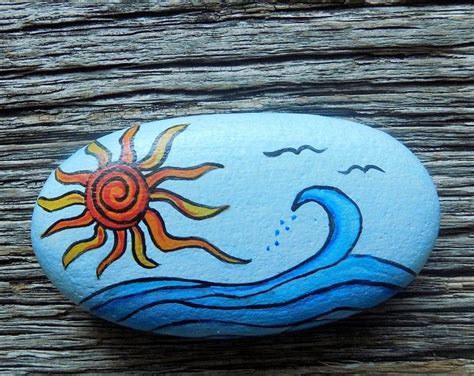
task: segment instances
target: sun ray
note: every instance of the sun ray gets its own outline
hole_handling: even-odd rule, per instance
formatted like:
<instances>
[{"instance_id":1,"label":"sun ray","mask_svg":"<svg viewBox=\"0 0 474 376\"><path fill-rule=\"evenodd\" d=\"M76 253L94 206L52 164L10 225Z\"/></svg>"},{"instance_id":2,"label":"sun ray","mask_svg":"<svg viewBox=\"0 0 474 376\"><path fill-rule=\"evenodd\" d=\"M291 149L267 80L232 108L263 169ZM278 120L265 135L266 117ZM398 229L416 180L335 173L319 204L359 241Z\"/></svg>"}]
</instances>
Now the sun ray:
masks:
<instances>
[{"instance_id":1,"label":"sun ray","mask_svg":"<svg viewBox=\"0 0 474 376\"><path fill-rule=\"evenodd\" d=\"M136 154L134 146L134 137L139 129L139 125L135 125L124 132L124 133L120 138L120 143L122 146L120 159L125 163L131 164L136 161Z\"/></svg>"},{"instance_id":2,"label":"sun ray","mask_svg":"<svg viewBox=\"0 0 474 376\"><path fill-rule=\"evenodd\" d=\"M84 205L85 199L83 193L79 191L70 191L60 196L53 198L48 198L41 196L37 200L38 205L48 212L53 212L74 205L80 205L78 204Z\"/></svg>"},{"instance_id":3,"label":"sun ray","mask_svg":"<svg viewBox=\"0 0 474 376\"><path fill-rule=\"evenodd\" d=\"M94 230L94 234L91 238L73 243L69 247L64 254L62 260L64 268L67 268L70 264L72 262L84 253L91 250L96 249L100 247L105 243L107 239L107 235L105 229L101 226L97 224Z\"/></svg>"},{"instance_id":4,"label":"sun ray","mask_svg":"<svg viewBox=\"0 0 474 376\"><path fill-rule=\"evenodd\" d=\"M94 141L86 147L86 153L93 156L97 159L99 163L99 167L103 167L108 164L111 160L112 155L110 151L103 145L99 142L98 141Z\"/></svg>"},{"instance_id":5,"label":"sun ray","mask_svg":"<svg viewBox=\"0 0 474 376\"><path fill-rule=\"evenodd\" d=\"M156 172L149 175L146 178L147 183L150 188L152 188L157 185L166 180L193 180L198 178L210 171L224 167L223 165L215 163L205 163L200 165L192 167L186 168L166 167L161 169Z\"/></svg>"},{"instance_id":6,"label":"sun ray","mask_svg":"<svg viewBox=\"0 0 474 376\"><path fill-rule=\"evenodd\" d=\"M89 171L79 171L72 173L65 172L63 171L59 168L57 168L55 172L55 176L57 181L63 184L77 184L81 185L85 187L89 178L93 172Z\"/></svg>"},{"instance_id":7,"label":"sun ray","mask_svg":"<svg viewBox=\"0 0 474 376\"><path fill-rule=\"evenodd\" d=\"M116 230L114 232L115 242L112 250L107 256L99 265L96 270L97 279L99 278L106 268L121 257L125 251L126 247L126 230Z\"/></svg>"},{"instance_id":8,"label":"sun ray","mask_svg":"<svg viewBox=\"0 0 474 376\"><path fill-rule=\"evenodd\" d=\"M212 217L222 212L228 208L228 205L216 207L213 207L201 204L196 203L181 196L164 189L158 189L150 194L150 199L153 201L162 201L166 202L170 204L187 217L200 220Z\"/></svg>"},{"instance_id":9,"label":"sun ray","mask_svg":"<svg viewBox=\"0 0 474 376\"><path fill-rule=\"evenodd\" d=\"M80 215L66 219L59 220L52 224L41 236L42 238L46 237L63 230L89 226L91 224L95 221L88 210L84 210Z\"/></svg>"},{"instance_id":10,"label":"sun ray","mask_svg":"<svg viewBox=\"0 0 474 376\"><path fill-rule=\"evenodd\" d=\"M155 140L149 154L140 162L139 166L141 169L148 170L158 167L163 164L166 159L174 139L178 134L184 131L189 124L180 124L169 128L162 132Z\"/></svg>"},{"instance_id":11,"label":"sun ray","mask_svg":"<svg viewBox=\"0 0 474 376\"><path fill-rule=\"evenodd\" d=\"M148 209L145 214L144 221L150 233L153 242L157 248L164 252L171 252L186 248L201 248L220 260L226 262L236 264L244 264L251 261L234 257L224 252L205 240L197 237L187 237L185 238L175 237L167 233L163 219L157 211L153 209Z\"/></svg>"},{"instance_id":12,"label":"sun ray","mask_svg":"<svg viewBox=\"0 0 474 376\"><path fill-rule=\"evenodd\" d=\"M145 268L154 268L159 265L159 264L147 257L146 252L146 245L143 231L137 226L131 227L132 245L132 250L133 256L136 262L141 266Z\"/></svg>"}]
</instances>

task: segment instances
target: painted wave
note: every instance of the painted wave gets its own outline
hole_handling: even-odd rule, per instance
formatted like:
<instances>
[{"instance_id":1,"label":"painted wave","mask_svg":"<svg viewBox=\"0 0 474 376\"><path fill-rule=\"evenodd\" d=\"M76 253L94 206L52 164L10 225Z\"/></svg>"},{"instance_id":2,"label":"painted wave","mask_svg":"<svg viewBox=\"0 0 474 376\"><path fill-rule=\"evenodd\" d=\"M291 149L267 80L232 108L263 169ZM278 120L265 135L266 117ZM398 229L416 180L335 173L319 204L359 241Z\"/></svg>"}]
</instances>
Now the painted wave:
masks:
<instances>
[{"instance_id":1,"label":"painted wave","mask_svg":"<svg viewBox=\"0 0 474 376\"><path fill-rule=\"evenodd\" d=\"M275 276L256 282L234 284L164 277L135 279L110 286L93 293L81 302L82 307L97 315L130 327L159 334L190 337L229 338L240 336L265 335L300 330L321 325L343 318L376 305L387 299L411 282L415 275L412 270L395 262L367 255L351 254L362 230L362 216L356 203L336 187L314 186L304 190L297 195L292 207L293 212L308 202L316 202L327 212L329 223L329 232L324 245L305 261Z\"/></svg>"}]
</instances>

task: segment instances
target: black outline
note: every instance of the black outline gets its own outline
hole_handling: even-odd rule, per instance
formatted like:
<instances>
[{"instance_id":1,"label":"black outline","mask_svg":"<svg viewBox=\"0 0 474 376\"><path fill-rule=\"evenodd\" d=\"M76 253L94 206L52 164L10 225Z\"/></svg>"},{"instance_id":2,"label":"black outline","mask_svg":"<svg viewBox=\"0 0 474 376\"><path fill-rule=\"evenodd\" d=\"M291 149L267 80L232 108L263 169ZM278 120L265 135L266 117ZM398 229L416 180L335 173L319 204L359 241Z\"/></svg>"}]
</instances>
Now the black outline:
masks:
<instances>
[{"instance_id":1,"label":"black outline","mask_svg":"<svg viewBox=\"0 0 474 376\"><path fill-rule=\"evenodd\" d=\"M152 145L148 154L137 163L138 166L141 170L148 171L158 168L165 162L167 158L173 143L174 139L187 128L191 124L187 123L188 124L177 124L169 127L160 133L155 139ZM184 127L172 135L170 139L165 146L165 149L163 153L163 157L161 159L157 164L150 168L142 167L142 164L149 160L153 155L160 140L164 135L167 132L171 129L180 126Z\"/></svg>"},{"instance_id":2,"label":"black outline","mask_svg":"<svg viewBox=\"0 0 474 376\"><path fill-rule=\"evenodd\" d=\"M208 323L218 323L251 327L264 328L288 328L288 329L305 324L324 316L341 311L360 312L366 308L351 307L347 306L340 306L342 307L337 307L306 319L298 321L294 323L290 323L278 325L253 324L237 322L237 321L216 320L208 319L182 320L166 324L160 325L147 331L151 332L158 331L169 327L173 327L187 325L191 324Z\"/></svg>"},{"instance_id":3,"label":"black outline","mask_svg":"<svg viewBox=\"0 0 474 376\"><path fill-rule=\"evenodd\" d=\"M104 231L108 229L113 230L115 242L111 252L101 262L96 270L97 278L103 273L110 263L105 266L99 275L98 270L99 266L116 250L118 232L124 232L125 242L121 256L126 249L127 230L131 230L132 242L132 253L137 264L144 268L153 268L160 265L146 255L146 244L143 232L139 226L148 210L155 213L165 234L171 239L178 240L193 240L205 242L217 250L217 255L205 248L195 246L206 251L222 261L229 262L225 257L232 259L237 263L247 263L251 260L243 260L232 256L224 252L204 239L196 237L177 238L167 232L164 222L158 212L149 207L151 190L147 180L151 175L144 175L141 170L147 171L160 170L159 168L166 160L176 136L185 131L190 124L177 124L166 129L156 137L149 152L138 164L134 141L136 135L140 129L140 125L133 126L125 130L119 138L119 142L121 146L120 159L116 162L112 162L112 152L97 139L85 147L85 153L94 157L98 162L98 167L96 171L79 171L72 173L64 172L59 166L55 173L56 180L62 184L78 184L86 187L86 192L70 191L54 199L59 199L77 192L84 200L85 209L79 216L59 220L54 223L45 231L41 237L62 221L69 221L78 219L88 214L91 218L91 222L74 228L85 227L96 221L95 233L94 237L97 237L97 229L99 224ZM122 183L125 189L124 195L117 201L121 202L130 197L130 184L134 184L137 189L130 202L123 208L119 209L111 207L104 198L103 190L111 181L118 181ZM134 247L135 235L131 228L118 229L108 226L93 216L88 209L87 203L89 197L95 210L105 219L115 224L136 228L142 241L144 256L153 266L145 265L139 261ZM214 207L197 203L173 192L163 189L162 191L189 204L203 207L209 209L218 209L215 213L202 217L191 216L181 210L174 202L164 199L155 200L169 203L182 214L189 218L200 220L213 217L228 209L229 205ZM128 212L136 205L139 195L147 194L148 199L144 210L135 217L127 221L118 221L109 217L105 211L109 211L118 214ZM182 128L173 134L165 145L162 159L151 168L145 168L140 165L150 159L156 151L157 145L165 134L177 126ZM180 177L167 177L152 185L155 186L166 179L194 180L215 169L225 167L221 164L215 163L203 163L194 167L180 168L173 168L177 170L190 170L206 166L211 168L192 178ZM56 177L59 171L65 175L85 173L91 176L98 172L90 186L88 177L85 185L77 182L64 182ZM125 161L124 146L124 136L133 129L128 144L133 157L131 162ZM105 152L106 158L105 163L101 163L100 154L91 152L89 148L94 145ZM135 175L130 173L124 166L131 168L142 178L145 192L140 191L140 184ZM70 244L63 255L67 254L73 246L94 239L90 238ZM154 245L160 249L153 236L153 232L146 221L144 221ZM107 175L121 172L124 176L113 176L109 178ZM97 185L103 183L102 189L97 192ZM188 246L174 249L193 248ZM76 204L76 203L60 208L62 209ZM39 205L48 212L56 211L46 209ZM46 200L54 200L39 196Z\"/></svg>"},{"instance_id":4,"label":"black outline","mask_svg":"<svg viewBox=\"0 0 474 376\"><path fill-rule=\"evenodd\" d=\"M169 299L150 303L138 308L119 319L115 322L122 322L127 320L136 314L159 305L168 304L179 304L193 308L197 308L221 310L227 311L234 310L238 311L248 309L269 309L279 307L283 307L297 302L318 294L326 292L342 287L356 285L367 286L382 287L396 291L398 291L403 287L394 284L383 282L379 282L362 279L361 280L356 279L348 281L340 282L335 284L317 289L284 302L261 304L254 304L238 306L221 306L201 304L194 303L186 300Z\"/></svg>"},{"instance_id":5,"label":"black outline","mask_svg":"<svg viewBox=\"0 0 474 376\"><path fill-rule=\"evenodd\" d=\"M137 203L139 194L138 189L135 195L130 195L130 185L128 181L122 176L112 176L107 178L102 187L98 192L96 188L100 181L94 184L93 188L96 193L96 195L99 199L102 208L105 208L105 210L115 213L122 213L130 211L135 205ZM107 201L108 197L106 198L104 193L104 189L106 189L108 184L112 183L114 182L122 183L125 189L125 193L121 199L115 199L116 202L120 203L131 197L131 199L125 207L121 208L115 208L111 206ZM133 184L138 187L138 181L133 177L126 175L131 179Z\"/></svg>"},{"instance_id":6,"label":"black outline","mask_svg":"<svg viewBox=\"0 0 474 376\"><path fill-rule=\"evenodd\" d=\"M40 207L47 212L51 213L57 211L61 210L68 207L76 205L83 205L85 206L86 199L85 198L85 193L77 190L73 190L65 193L59 196L52 198L41 196L38 197L37 202L38 206ZM76 193L83 197L84 201L83 203L73 203L63 207L56 209L50 210L42 206L38 201L41 199L52 201L53 200L58 200L63 198L69 195Z\"/></svg>"},{"instance_id":7,"label":"black outline","mask_svg":"<svg viewBox=\"0 0 474 376\"><path fill-rule=\"evenodd\" d=\"M137 264L144 268L148 269L152 269L160 265L159 263L148 257L146 243L143 231L142 230L139 226L138 224L129 229L130 230L132 249L132 254ZM154 265L151 266L145 265L138 259L136 252L135 246L135 242L136 238L133 229L137 230L139 235L141 238L141 240L143 248L143 255L145 259L149 262Z\"/></svg>"},{"instance_id":8,"label":"black outline","mask_svg":"<svg viewBox=\"0 0 474 376\"><path fill-rule=\"evenodd\" d=\"M182 246L169 250L162 249L156 240L154 236L153 230L147 222L146 219L146 215L144 216L143 221L149 232L152 241L156 248L160 250L165 253L173 252L178 250L185 249L190 249L194 248L201 249L223 262L234 264L247 264L252 260L247 260L236 257L228 254L212 244L204 238L196 237L177 237L169 234L167 230L163 219L157 210L149 207L147 211L152 213L157 218L160 223L162 230L166 236L173 240L180 241L202 241L208 244L218 251L217 255L206 249L197 245L193 247L188 245ZM226 256L237 261L233 263L221 258Z\"/></svg>"},{"instance_id":9,"label":"black outline","mask_svg":"<svg viewBox=\"0 0 474 376\"><path fill-rule=\"evenodd\" d=\"M290 209L294 212L300 207L310 201L315 201L311 199L306 199L301 201L303 194L307 191L315 189L322 189L331 190L336 192L344 197L353 204L356 209L358 213L359 219L359 230L357 235L352 244L348 249L343 257L338 261L342 261L353 249L357 243L360 237L361 233L363 229L363 218L360 209L354 200L353 200L346 194L341 190L335 187L329 186L319 186L315 185L304 189L298 193ZM326 249L330 242L335 229L334 219L328 209L324 206L320 205L326 213L328 217L329 225L329 232L325 242L318 252L308 258L301 263L291 269L292 270L306 262L315 258L318 256Z\"/></svg>"},{"instance_id":10,"label":"black outline","mask_svg":"<svg viewBox=\"0 0 474 376\"><path fill-rule=\"evenodd\" d=\"M384 259L369 255L350 254L342 259L323 267L318 268L297 276L289 280L283 281L268 288L257 292L243 295L219 294L210 294L192 298L190 299L199 299L214 296L241 299L259 295L275 289L283 285L314 274L322 270L328 269L340 263L350 257L354 256L357 258L370 258L378 262L388 264L392 266L397 267L410 274L416 277L416 273L412 270L404 266L393 261ZM227 283L207 282L192 286L164 286L152 288L138 292L112 298L91 307L90 309L94 311L100 309L109 304L119 300L132 298L136 296L144 295L160 291L166 291L184 288L188 289L214 287L233 286L237 285L242 286L257 285L262 281L257 281L255 282L241 283L237 284ZM180 281L194 283L198 283L201 281L195 280L172 278L158 278L150 277L143 280L137 279L123 283L118 283L118 285L126 285L127 282L134 283L148 282L166 280ZM112 288L119 286L113 286ZM81 304L85 301L81 301Z\"/></svg>"},{"instance_id":11,"label":"black outline","mask_svg":"<svg viewBox=\"0 0 474 376\"><path fill-rule=\"evenodd\" d=\"M374 259L379 262L387 264L401 269L410 274L417 277L417 273L413 270L406 266L391 260L385 259L371 255L363 254L352 254L351 257L360 258L369 258Z\"/></svg>"},{"instance_id":12,"label":"black outline","mask_svg":"<svg viewBox=\"0 0 474 376\"><path fill-rule=\"evenodd\" d=\"M95 208L100 215L112 222L119 225L131 225L138 223L142 220L148 206L148 202L145 208L145 210L136 217L128 221L118 221L110 218L105 214L103 208L99 205L103 205L103 199L101 192L97 192L97 184L101 182L106 175L116 170L120 171L131 179L139 189L139 184L136 178L128 173L128 168L132 169L143 179L145 192L140 192L137 188L137 193L135 196L132 206L137 200L138 194L145 194L149 197L148 185L147 185L145 176L137 169L127 164L114 163L108 165L106 170L104 169L95 179L90 187L90 191L93 193L91 200ZM116 213L124 212L130 209L128 204L127 208L118 210L111 210L106 207L106 209ZM104 227L114 230L116 228L107 225L98 220ZM97 204L96 198L98 197L101 202ZM129 188L126 184L127 194L129 193ZM88 189L85 195L87 202L87 195ZM105 184L107 184L106 180Z\"/></svg>"},{"instance_id":13,"label":"black outline","mask_svg":"<svg viewBox=\"0 0 474 376\"><path fill-rule=\"evenodd\" d=\"M174 207L178 212L187 217L194 220L202 220L206 219L211 218L221 213L226 210L231 206L225 205L215 207L197 203L169 190L160 188L150 193L150 202L165 202ZM201 217L196 217L188 214L182 211L175 203L170 200L162 198L155 199L151 196L155 193L160 193L158 192L163 192L172 196L174 196L179 200L181 200L187 203L195 206L199 206L208 209L219 209L215 213L211 214Z\"/></svg>"},{"instance_id":14,"label":"black outline","mask_svg":"<svg viewBox=\"0 0 474 376\"><path fill-rule=\"evenodd\" d=\"M307 150L309 150L315 153L320 154L326 151L327 149L328 148L321 149L317 149L314 147L310 145L305 144L297 148L289 147L280 149L270 152L262 152L265 156L273 158L273 157L277 157L285 153L292 153L296 155L299 155L302 151Z\"/></svg>"},{"instance_id":15,"label":"black outline","mask_svg":"<svg viewBox=\"0 0 474 376\"><path fill-rule=\"evenodd\" d=\"M184 288L190 289L211 287L213 285L195 285L185 286L179 285L177 286L166 286L158 287L147 290L120 296L112 298L104 302L99 303L95 305L90 308L91 311L95 311L105 306L118 300L133 298L133 297L158 291L167 291L179 289ZM191 280L162 277L163 278L168 281L176 281L191 282ZM89 300L100 294L101 292L93 297L87 297L82 300L79 304L83 304L87 300ZM158 280L156 281L161 281L161 278L151 277L146 277L142 279L151 279L151 281ZM130 281L124 281L133 283L136 282L148 282L146 281L138 281L141 279L137 279Z\"/></svg>"},{"instance_id":16,"label":"black outline","mask_svg":"<svg viewBox=\"0 0 474 376\"><path fill-rule=\"evenodd\" d=\"M96 269L96 275L97 279L100 279L100 277L107 268L113 263L122 257L126 250L127 246L127 231L128 230L125 229L121 230L115 230L113 231L114 239L114 243L111 250L107 255L106 257L101 260ZM122 249L119 256L106 264L105 265L100 273L99 274L99 269L102 264L116 251L119 243L118 239L119 237L119 233L123 233L124 239L122 247Z\"/></svg>"},{"instance_id":17,"label":"black outline","mask_svg":"<svg viewBox=\"0 0 474 376\"><path fill-rule=\"evenodd\" d=\"M93 217L89 212L87 208L85 208L82 212L82 213L74 217L64 218L60 219L56 221L47 228L40 237L43 238L47 237L67 229L73 229L87 227L89 226L96 221ZM88 214L92 220L88 223L83 225L70 227L65 227L53 232L48 234L49 231L55 226L61 222L65 222L80 219L80 218L85 216L85 214Z\"/></svg>"},{"instance_id":18,"label":"black outline","mask_svg":"<svg viewBox=\"0 0 474 376\"><path fill-rule=\"evenodd\" d=\"M108 165L112 162L112 154L109 149L102 144L102 143L97 140L96 140L86 146L85 149L85 153L88 155L95 157L98 162L99 168L102 168ZM104 150L106 152L108 159L108 160L103 166L100 162L100 160L97 155L92 152L90 152L88 148L94 143Z\"/></svg>"},{"instance_id":19,"label":"black outline","mask_svg":"<svg viewBox=\"0 0 474 376\"><path fill-rule=\"evenodd\" d=\"M96 171L82 170L81 170L73 172L66 172L59 167L57 167L55 171L55 178L57 182L63 185L80 185L84 187L86 187L89 179L92 174ZM57 175L59 170L62 174L72 176L70 175L84 174L88 174L90 175L87 180L86 184L83 184L79 182L65 182L59 179Z\"/></svg>"},{"instance_id":20,"label":"black outline","mask_svg":"<svg viewBox=\"0 0 474 376\"><path fill-rule=\"evenodd\" d=\"M319 186L315 185L307 188L299 192L294 201L291 208L292 211L296 211L300 206L307 202L297 203L305 191L313 189L328 189L336 191L341 194L354 204L358 211L359 215L359 232L356 238L346 254L347 255L334 263L321 268L316 269L316 271L333 266L342 261L352 250L356 244L361 234L363 222L362 221L362 216L359 208L353 200L343 192L337 188L329 186ZM274 276L254 282L240 283L237 285L249 286L267 282L273 279L276 279L283 275L288 273L298 268L307 262L315 258L327 247L334 230L331 227L331 223L334 227L334 221L330 219L331 217L330 213L326 210L325 210L328 216L329 225L330 229L325 242L319 250L314 254L293 267L282 272ZM136 282L159 281L157 280L170 281L177 280L176 278L168 277L147 277L131 280L133 281L124 281L116 283L98 290L82 300L78 304L82 304L103 292L121 285ZM237 284L233 283L218 283L200 280L184 279L183 281L198 283L204 286L233 286ZM303 277L314 272L314 270L297 277ZM145 221L144 221L149 231L150 230Z\"/></svg>"},{"instance_id":21,"label":"black outline","mask_svg":"<svg viewBox=\"0 0 474 376\"><path fill-rule=\"evenodd\" d=\"M363 172L364 174L368 172L368 171L372 169L380 172L385 173L385 171L381 168L375 165L370 164L363 167L359 165L354 165L350 166L347 170L343 171L337 171L340 173L344 175L348 175L354 170L359 170Z\"/></svg>"},{"instance_id":22,"label":"black outline","mask_svg":"<svg viewBox=\"0 0 474 376\"><path fill-rule=\"evenodd\" d=\"M200 175L192 178L182 177L171 176L167 177L166 176L161 180L150 185L147 179L147 185L150 189L154 188L160 184L164 181L169 180L195 180L214 170L224 168L224 165L218 163L206 162L207 163L202 163L198 165L190 167L165 167L159 168L151 173L144 176L146 179L153 177L153 175L157 174L164 170L169 169L177 170L179 171L183 171L197 169L204 166L211 166L216 168L204 172Z\"/></svg>"},{"instance_id":23,"label":"black outline","mask_svg":"<svg viewBox=\"0 0 474 376\"><path fill-rule=\"evenodd\" d=\"M119 142L121 146L120 159L123 163L133 165L136 163L137 158L137 154L135 149L134 140L134 139L136 135L140 129L140 125L135 125L131 127L130 127L124 131L124 132L119 139ZM130 144L129 142L131 153L132 151L132 161L130 162L125 162L123 158L124 156L124 145L123 140L128 131L132 129L136 129L135 131L130 138Z\"/></svg>"},{"instance_id":24,"label":"black outline","mask_svg":"<svg viewBox=\"0 0 474 376\"><path fill-rule=\"evenodd\" d=\"M362 230L362 216L356 203L343 192L336 187L313 186L299 192L291 208L294 212L302 205L309 201L314 201L312 198L301 200L303 194L308 190L316 188L324 188L333 190L344 196L354 204L359 214L359 231L349 251L338 261L301 275L297 275L289 280L281 282L267 290L241 296L229 294L218 293L192 297L185 299L167 299L150 303L138 308L119 319L118 322L125 321L141 311L163 304L179 304L196 308L204 308L220 310L236 310L269 308L285 306L314 295L347 285L361 285L378 286L397 291L404 287L392 283L372 281L367 279L355 279L338 283L317 289L284 302L252 304L244 306L217 306L194 303L197 300L212 297L220 297L234 299L241 299L249 296L262 294L278 286L314 273L322 269L330 268L347 258L358 240ZM313 255L294 267L265 280L247 283L213 283L204 281L164 277L158 278L142 278L129 281L123 281L99 290L85 298L79 303L82 304L105 291L110 290L118 286L149 281L182 281L197 284L185 286L163 286L140 292L112 298L104 302L94 305L90 310L95 311L114 301L141 295L160 290L189 289L219 286L235 286L256 285L272 279L277 278L281 275L289 272L312 259L325 250L334 232L334 220L329 211L321 205L328 215L329 225L329 232L324 245ZM367 258L396 267L414 276L415 272L409 268L396 262L369 255L350 255L359 258ZM158 326L148 331L154 331L171 326L179 325L179 322ZM293 324L290 329L316 319L312 317ZM219 322L219 320L182 320L187 323L214 321ZM164 222L158 212L159 219L163 226L163 230L167 234ZM242 323L234 322L228 323L238 325L248 325ZM261 326L251 324L249 326ZM145 220L145 225L149 228ZM281 327L276 325L271 327Z\"/></svg>"},{"instance_id":25,"label":"black outline","mask_svg":"<svg viewBox=\"0 0 474 376\"><path fill-rule=\"evenodd\" d=\"M105 228L102 226L98 224L96 224L94 228L94 234L89 238L84 239L70 244L69 246L63 254L62 259L62 264L65 270L67 269L70 264L85 253L89 251L94 250L99 248L105 244L108 238L107 232ZM82 243L94 240L96 238L97 238L99 228L101 228L104 232L104 238L103 242L96 247L87 250L79 254L70 261L68 265L65 265L64 260L65 257L68 252L75 246Z\"/></svg>"}]
</instances>

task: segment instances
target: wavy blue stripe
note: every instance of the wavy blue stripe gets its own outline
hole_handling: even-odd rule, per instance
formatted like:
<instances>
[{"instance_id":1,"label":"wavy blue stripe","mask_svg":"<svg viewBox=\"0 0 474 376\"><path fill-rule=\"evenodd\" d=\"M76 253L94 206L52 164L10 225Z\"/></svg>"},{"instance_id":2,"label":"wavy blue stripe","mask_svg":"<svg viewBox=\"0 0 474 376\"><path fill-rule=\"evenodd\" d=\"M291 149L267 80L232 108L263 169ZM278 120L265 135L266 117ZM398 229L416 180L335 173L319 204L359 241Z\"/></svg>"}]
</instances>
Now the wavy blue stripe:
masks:
<instances>
[{"instance_id":1,"label":"wavy blue stripe","mask_svg":"<svg viewBox=\"0 0 474 376\"><path fill-rule=\"evenodd\" d=\"M411 274L399 269L395 266L382 263L378 260L368 258L363 266L358 259L351 256L333 268L305 277L305 284L300 284L300 278L296 277L280 285L276 285L266 290L256 293L247 289L234 291L230 295L227 287L217 286L209 286L205 287L193 286L188 288L170 289L166 290L161 288L155 291L146 290L141 293L130 294L103 302L92 309L97 315L112 315L115 320L119 319L130 313L130 306L137 306L130 301L139 300L141 306L160 304L165 300L179 300L197 302L204 299L208 304L237 306L247 304L277 303L284 300L289 296L301 296L316 289L326 288L338 283L359 279L365 279L370 282L391 283L402 288L412 280Z\"/></svg>"},{"instance_id":2,"label":"wavy blue stripe","mask_svg":"<svg viewBox=\"0 0 474 376\"><path fill-rule=\"evenodd\" d=\"M300 322L341 306L349 306L356 303L361 310L369 308L392 296L396 291L385 287L375 286L368 286L353 285L349 286L343 286L324 292L312 295L298 301L285 305L263 308L253 308L234 310L225 310L213 307L209 308L195 305L191 306L186 305L182 302L160 305L141 313L126 321L128 326L150 330L160 325L169 324L173 322L187 320L221 320L270 326L284 326L280 328L273 328L272 333L282 332L293 328L297 330L301 327L311 327L318 323L317 321L300 324ZM170 327L166 329L154 331L166 334L177 335L187 335L193 326L192 332L199 329L200 335L207 335L219 333L240 334L243 330L242 326L225 325L225 327L212 324L202 324L189 325L184 328L176 328ZM269 334L269 328L255 328L251 330L257 334ZM144 319L148 320L144 326Z\"/></svg>"},{"instance_id":3,"label":"wavy blue stripe","mask_svg":"<svg viewBox=\"0 0 474 376\"><path fill-rule=\"evenodd\" d=\"M308 202L315 202L321 205L328 215L329 231L325 244L305 261L277 275L260 281L234 284L164 277L139 279L119 283L98 291L83 300L82 304L85 308L98 315L134 328L175 335L212 336L218 328L230 335L244 335L249 327L255 333L286 331L320 324L322 320L315 317L334 310L332 317L337 317L337 310L340 306L367 308L388 298L410 282L416 274L411 269L389 260L367 255L349 255L359 238L362 228L362 216L355 202L337 188L315 186L304 190L297 195L292 207L294 211ZM178 326L176 322L187 323Z\"/></svg>"},{"instance_id":4,"label":"wavy blue stripe","mask_svg":"<svg viewBox=\"0 0 474 376\"><path fill-rule=\"evenodd\" d=\"M410 274L414 277L418 274L413 270L401 264L394 261L385 259L378 257L370 255L362 254L352 254L351 257L356 258L362 258L375 260L379 262L393 266L402 270Z\"/></svg>"},{"instance_id":5,"label":"wavy blue stripe","mask_svg":"<svg viewBox=\"0 0 474 376\"><path fill-rule=\"evenodd\" d=\"M214 332L220 332L220 333L238 330L241 334L243 330L250 330L253 336L255 333L255 329L259 330L261 335L263 330L267 334L291 331L308 324L312 326L324 323L333 318L324 318L330 316L334 317L336 314L340 316L348 315L352 315L361 311L361 308L351 307L338 307L314 316L313 316L308 319L297 322L290 325L286 324L275 325L248 323L236 321L210 320L187 320L175 321L165 325L161 325L150 330L158 334L172 335L173 329L180 328L180 330L189 329L196 334L196 327L212 327ZM201 338L206 336L200 335Z\"/></svg>"},{"instance_id":6,"label":"wavy blue stripe","mask_svg":"<svg viewBox=\"0 0 474 376\"><path fill-rule=\"evenodd\" d=\"M264 328L286 328L306 324L322 317L336 312L343 311L357 312L361 311L361 308L351 307L338 307L328 311L311 317L307 319L301 320L299 322L295 322L290 325L286 324L259 324L234 321L215 320L205 319L198 320L196 319L192 319L177 321L172 322L167 324L160 325L150 330L155 331L166 329L166 328L182 326L198 324L215 324L243 326L251 327Z\"/></svg>"}]
</instances>

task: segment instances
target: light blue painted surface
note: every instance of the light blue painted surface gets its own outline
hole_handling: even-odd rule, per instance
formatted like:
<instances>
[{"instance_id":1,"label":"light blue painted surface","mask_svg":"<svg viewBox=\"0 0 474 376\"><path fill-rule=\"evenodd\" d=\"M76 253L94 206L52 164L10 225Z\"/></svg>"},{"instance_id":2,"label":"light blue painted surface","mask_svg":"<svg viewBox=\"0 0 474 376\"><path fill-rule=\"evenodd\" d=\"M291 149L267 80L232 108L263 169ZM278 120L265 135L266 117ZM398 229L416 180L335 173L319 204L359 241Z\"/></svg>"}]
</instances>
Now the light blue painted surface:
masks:
<instances>
[{"instance_id":1,"label":"light blue painted surface","mask_svg":"<svg viewBox=\"0 0 474 376\"><path fill-rule=\"evenodd\" d=\"M155 269L141 268L132 258L130 238L125 254L105 270L99 280L96 276L95 268L110 251L114 239L110 231L106 244L79 257L65 270L60 259L71 242L91 237L94 226L65 230L44 238L39 237L56 220L79 214L84 208L76 205L49 214L37 205L33 214L32 239L37 257L48 276L64 294L77 303L100 290L104 291L86 300L82 306L103 317L136 328L163 334L200 337L270 334L301 329L326 323L380 303L410 282L426 261L437 235L439 224L439 202L430 176L412 153L387 134L352 122L310 115L263 113L257 114L208 115L173 119L143 125L135 138L138 159L145 157L158 133L176 124L189 123L188 128L176 137L164 166L187 167L209 162L218 163L224 166L192 181L168 180L160 186L196 202L212 206L230 205L229 209L211 218L198 221L185 217L167 203L152 203L162 216L170 233L177 236L200 236L233 256L252 261L247 264L228 264L197 248L164 253L154 247L143 225L148 247L147 255L161 265ZM60 166L66 172L97 168L97 161L81 149ZM85 190L81 186L59 184L52 174L45 185L40 196L55 197L74 189ZM123 132L116 132L100 139L117 160L120 154L119 139ZM352 165L375 166L365 172L357 169L344 174ZM276 157L273 152L283 148L295 148ZM315 150L299 147L310 144ZM140 279L133 283L120 283Z\"/></svg>"}]
</instances>

